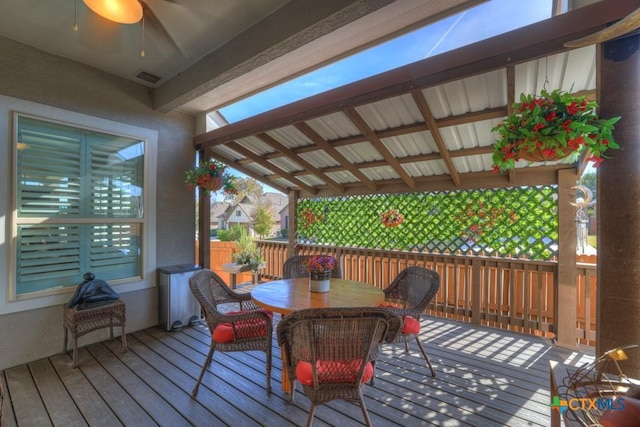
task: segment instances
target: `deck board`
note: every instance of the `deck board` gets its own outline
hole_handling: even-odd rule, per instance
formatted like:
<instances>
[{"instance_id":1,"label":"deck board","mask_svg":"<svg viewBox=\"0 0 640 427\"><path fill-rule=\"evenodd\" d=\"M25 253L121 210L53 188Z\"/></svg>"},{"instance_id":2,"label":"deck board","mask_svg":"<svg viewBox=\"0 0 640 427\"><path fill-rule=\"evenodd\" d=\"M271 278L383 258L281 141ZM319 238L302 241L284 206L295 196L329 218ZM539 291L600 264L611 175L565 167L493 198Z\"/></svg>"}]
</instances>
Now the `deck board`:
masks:
<instances>
[{"instance_id":1,"label":"deck board","mask_svg":"<svg viewBox=\"0 0 640 427\"><path fill-rule=\"evenodd\" d=\"M43 359L38 361L31 363L29 367L36 386L53 424L55 425L78 426L87 426L87 424L72 398L68 393L63 383L57 375L51 362L47 359Z\"/></svg>"},{"instance_id":2,"label":"deck board","mask_svg":"<svg viewBox=\"0 0 640 427\"><path fill-rule=\"evenodd\" d=\"M168 332L158 327L128 334L129 351L123 353L119 341L115 340L90 345L79 350L79 368L72 369L70 354L58 355L5 370L0 376L5 385L4 426L67 426L71 425L112 426L187 426L297 426L305 424L310 403L299 386L294 404L288 403L288 395L281 391L281 354L274 335L273 342L272 394L265 391L265 354L260 352L216 353L212 364L203 379L197 398L192 400L190 394L209 347L209 337L205 327L186 327L180 332ZM550 425L548 361L555 360L574 365L592 361L592 355L556 348L544 339L501 330L473 326L449 320L427 317L423 321L422 341L436 371L436 378L432 378L415 343L410 343L410 353L405 353L402 343L383 346L382 355L376 366L375 385L365 387L365 402L374 426L458 426L517 427L546 426ZM314 426L354 427L364 425L358 405L343 401L334 401L317 409Z\"/></svg>"},{"instance_id":3,"label":"deck board","mask_svg":"<svg viewBox=\"0 0 640 427\"><path fill-rule=\"evenodd\" d=\"M116 427L122 425L120 421L99 394L81 370L72 368L70 363L72 358L68 354L51 357L50 360L61 380L64 384L88 425L99 427L108 427L112 426Z\"/></svg>"}]
</instances>

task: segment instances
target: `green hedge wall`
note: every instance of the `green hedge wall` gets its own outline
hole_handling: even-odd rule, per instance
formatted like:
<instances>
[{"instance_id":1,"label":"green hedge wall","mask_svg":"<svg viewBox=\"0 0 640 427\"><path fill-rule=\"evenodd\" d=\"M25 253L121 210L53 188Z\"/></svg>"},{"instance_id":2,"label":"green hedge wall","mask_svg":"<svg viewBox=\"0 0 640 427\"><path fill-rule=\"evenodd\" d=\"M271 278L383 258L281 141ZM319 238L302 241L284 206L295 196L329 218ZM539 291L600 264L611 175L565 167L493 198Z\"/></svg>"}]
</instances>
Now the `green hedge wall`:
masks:
<instances>
[{"instance_id":1,"label":"green hedge wall","mask_svg":"<svg viewBox=\"0 0 640 427\"><path fill-rule=\"evenodd\" d=\"M323 244L327 245L427 252L475 253L498 257L526 257L532 259L547 260L558 254L557 186L544 186L486 190L459 191L306 199L298 200L298 241L304 243ZM381 220L381 214L396 209L405 219L395 227L386 227Z\"/></svg>"}]
</instances>

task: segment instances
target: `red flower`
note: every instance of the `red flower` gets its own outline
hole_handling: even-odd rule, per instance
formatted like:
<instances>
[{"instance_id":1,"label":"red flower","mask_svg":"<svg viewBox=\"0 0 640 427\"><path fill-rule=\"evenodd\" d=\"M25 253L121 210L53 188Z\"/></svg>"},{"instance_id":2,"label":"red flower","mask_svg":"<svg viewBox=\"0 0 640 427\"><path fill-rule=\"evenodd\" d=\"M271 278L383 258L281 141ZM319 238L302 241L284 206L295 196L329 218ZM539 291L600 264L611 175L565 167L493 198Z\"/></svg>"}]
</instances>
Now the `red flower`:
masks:
<instances>
[{"instance_id":1,"label":"red flower","mask_svg":"<svg viewBox=\"0 0 640 427\"><path fill-rule=\"evenodd\" d=\"M537 132L545 127L545 125L541 123L539 123L535 125L533 129L534 132Z\"/></svg>"},{"instance_id":2,"label":"red flower","mask_svg":"<svg viewBox=\"0 0 640 427\"><path fill-rule=\"evenodd\" d=\"M572 139L567 141L567 147L571 149L572 150L576 150L579 148L580 144L577 139Z\"/></svg>"},{"instance_id":3,"label":"red flower","mask_svg":"<svg viewBox=\"0 0 640 427\"><path fill-rule=\"evenodd\" d=\"M578 109L577 104L575 101L566 107L566 109L568 114L571 115L575 115L578 113Z\"/></svg>"},{"instance_id":4,"label":"red flower","mask_svg":"<svg viewBox=\"0 0 640 427\"><path fill-rule=\"evenodd\" d=\"M546 116L545 115L545 119L548 123L549 122L553 121L556 117L556 115L555 111L553 111Z\"/></svg>"},{"instance_id":5,"label":"red flower","mask_svg":"<svg viewBox=\"0 0 640 427\"><path fill-rule=\"evenodd\" d=\"M541 150L543 157L547 158L551 158L557 155L557 153L556 149L544 148L546 149Z\"/></svg>"},{"instance_id":6,"label":"red flower","mask_svg":"<svg viewBox=\"0 0 640 427\"><path fill-rule=\"evenodd\" d=\"M591 156L588 160L594 163L594 168L598 168L604 161L605 160L601 157L597 156Z\"/></svg>"}]
</instances>

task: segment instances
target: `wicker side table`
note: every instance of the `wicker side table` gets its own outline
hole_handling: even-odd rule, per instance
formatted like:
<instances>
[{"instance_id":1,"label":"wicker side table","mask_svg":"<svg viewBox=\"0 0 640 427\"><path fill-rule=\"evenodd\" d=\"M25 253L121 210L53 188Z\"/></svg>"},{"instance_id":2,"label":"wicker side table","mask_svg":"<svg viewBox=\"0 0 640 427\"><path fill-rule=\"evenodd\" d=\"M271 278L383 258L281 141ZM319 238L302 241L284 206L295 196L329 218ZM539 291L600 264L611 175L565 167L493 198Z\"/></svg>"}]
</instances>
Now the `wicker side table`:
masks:
<instances>
[{"instance_id":1,"label":"wicker side table","mask_svg":"<svg viewBox=\"0 0 640 427\"><path fill-rule=\"evenodd\" d=\"M65 306L63 315L64 337L63 353L67 352L68 334L70 333L73 340L73 367L77 367L77 342L79 337L93 331L109 327L110 329L110 339L114 339L113 326L121 326L121 336L123 351L127 351L127 347L125 330L126 314L125 303L119 299L116 302L96 307L79 310L75 307L70 308Z\"/></svg>"}]
</instances>

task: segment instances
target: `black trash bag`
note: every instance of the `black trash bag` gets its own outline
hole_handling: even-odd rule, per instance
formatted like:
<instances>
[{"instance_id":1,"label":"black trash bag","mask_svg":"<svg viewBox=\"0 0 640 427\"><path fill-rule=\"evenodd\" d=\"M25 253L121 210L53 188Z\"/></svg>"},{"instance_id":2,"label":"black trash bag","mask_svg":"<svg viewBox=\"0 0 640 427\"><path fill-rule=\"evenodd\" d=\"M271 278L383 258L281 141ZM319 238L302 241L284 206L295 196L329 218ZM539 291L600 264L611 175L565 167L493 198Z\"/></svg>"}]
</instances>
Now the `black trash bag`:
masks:
<instances>
[{"instance_id":1,"label":"black trash bag","mask_svg":"<svg viewBox=\"0 0 640 427\"><path fill-rule=\"evenodd\" d=\"M95 274L88 272L83 275L84 282L77 287L75 292L71 299L66 306L71 308L77 306L79 310L94 307L111 303L120 298L119 295L108 285L106 281L99 279L95 279Z\"/></svg>"}]
</instances>

